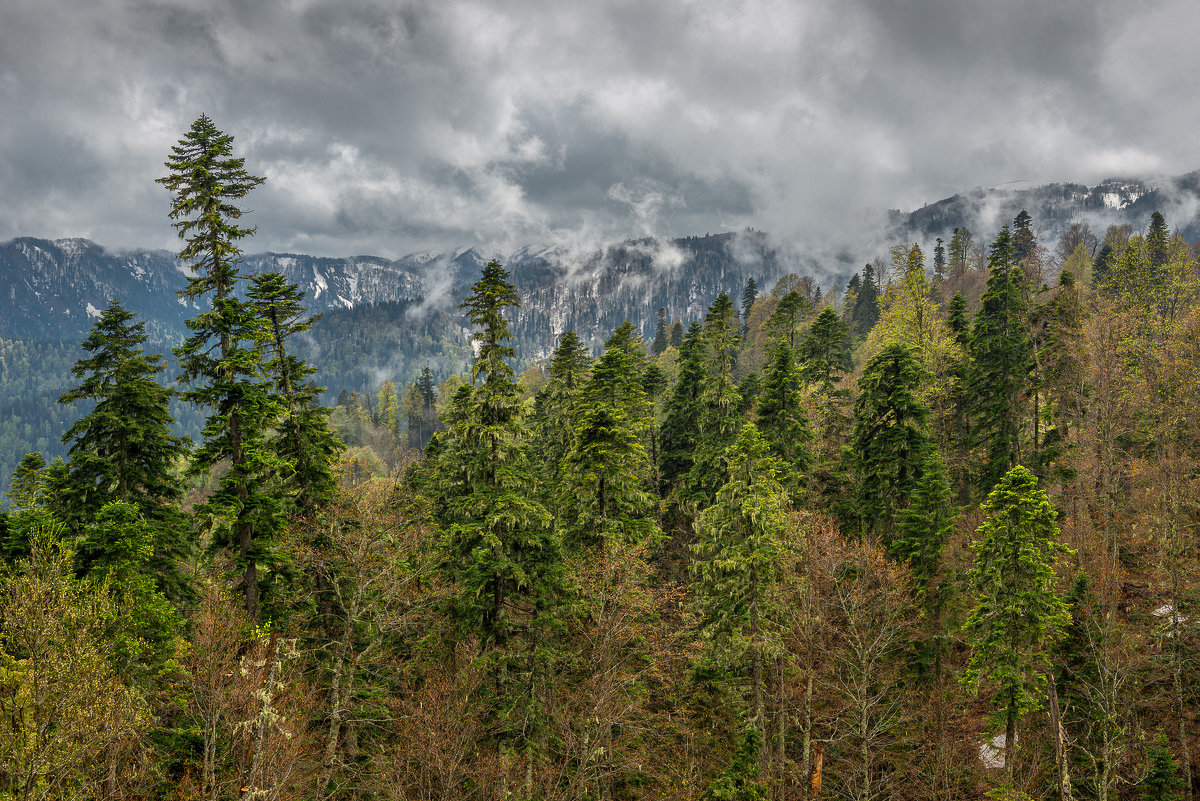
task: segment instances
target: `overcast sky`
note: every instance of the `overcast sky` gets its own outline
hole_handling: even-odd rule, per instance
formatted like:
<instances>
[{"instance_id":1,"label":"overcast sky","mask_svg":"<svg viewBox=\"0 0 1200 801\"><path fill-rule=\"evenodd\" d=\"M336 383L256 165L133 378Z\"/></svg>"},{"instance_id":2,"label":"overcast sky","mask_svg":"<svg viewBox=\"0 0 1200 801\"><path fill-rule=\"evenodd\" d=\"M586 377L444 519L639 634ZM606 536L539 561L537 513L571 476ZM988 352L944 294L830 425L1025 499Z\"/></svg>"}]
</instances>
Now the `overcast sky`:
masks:
<instances>
[{"instance_id":1,"label":"overcast sky","mask_svg":"<svg viewBox=\"0 0 1200 801\"><path fill-rule=\"evenodd\" d=\"M154 182L171 147L201 112L232 136L249 170L269 179L246 199L259 232L246 249L389 256L479 243L504 251L529 243L587 243L630 236L702 234L751 226L802 244L844 246L878 228L871 211L915 208L959 191L1018 180L1091 182L1117 175L1184 173L1200 167L1200 106L1190 94L1200 70L1200 6L1189 0L792 0L590 0L586 3L320 0L2 0L0 17L0 238L85 236L109 247L179 247L166 217L168 193Z\"/></svg>"}]
</instances>

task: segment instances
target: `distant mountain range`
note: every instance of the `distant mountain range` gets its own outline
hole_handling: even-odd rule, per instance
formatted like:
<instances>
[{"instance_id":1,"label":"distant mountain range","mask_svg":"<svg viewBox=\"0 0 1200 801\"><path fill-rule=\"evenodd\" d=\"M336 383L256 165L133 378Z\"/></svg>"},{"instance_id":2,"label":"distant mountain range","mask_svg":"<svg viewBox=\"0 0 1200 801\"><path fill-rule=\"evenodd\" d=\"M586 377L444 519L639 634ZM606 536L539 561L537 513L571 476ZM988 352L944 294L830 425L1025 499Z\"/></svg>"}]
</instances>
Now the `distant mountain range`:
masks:
<instances>
[{"instance_id":1,"label":"distant mountain range","mask_svg":"<svg viewBox=\"0 0 1200 801\"><path fill-rule=\"evenodd\" d=\"M1093 186L1071 183L1015 182L991 188L978 188L932 203L912 212L893 211L889 213L891 239L917 239L930 241L939 236L948 241L954 228L964 226L988 239L1024 209L1031 215L1037 235L1042 243L1054 243L1073 222L1087 222L1100 238L1109 225L1130 225L1135 231L1145 229L1154 211L1162 212L1171 228L1176 229L1189 241L1200 239L1200 170L1176 177L1157 179L1135 178L1111 178Z\"/></svg>"},{"instance_id":2,"label":"distant mountain range","mask_svg":"<svg viewBox=\"0 0 1200 801\"><path fill-rule=\"evenodd\" d=\"M312 312L330 312L405 301L410 316L428 309L451 310L465 297L490 257L505 263L523 299L512 326L530 354L551 348L558 335L575 327L588 340L599 341L626 319L651 334L661 306L670 319L698 319L720 291L739 295L751 276L761 285L803 265L781 259L762 233L749 231L672 240L632 240L579 256L548 248L526 248L512 254L487 254L475 247L451 253L420 253L393 260L370 256L326 258L297 254L262 253L244 257L239 268L244 274L276 270L300 287ZM88 240L20 238L0 243L0 284L9 288L0 294L0 338L80 340L111 298L118 298L147 322L153 342L175 342L184 334L184 320L196 313L176 293L185 287L188 268L168 251L111 252Z\"/></svg>"}]
</instances>

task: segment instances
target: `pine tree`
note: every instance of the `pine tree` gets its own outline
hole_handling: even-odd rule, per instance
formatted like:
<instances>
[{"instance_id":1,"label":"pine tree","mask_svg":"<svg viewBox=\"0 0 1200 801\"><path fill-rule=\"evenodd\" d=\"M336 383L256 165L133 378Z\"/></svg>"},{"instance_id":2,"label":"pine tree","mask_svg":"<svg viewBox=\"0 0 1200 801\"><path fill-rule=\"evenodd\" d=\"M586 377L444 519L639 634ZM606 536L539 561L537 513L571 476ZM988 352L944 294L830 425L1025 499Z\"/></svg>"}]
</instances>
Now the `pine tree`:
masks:
<instances>
[{"instance_id":1,"label":"pine tree","mask_svg":"<svg viewBox=\"0 0 1200 801\"><path fill-rule=\"evenodd\" d=\"M505 269L496 261L489 262L462 306L476 332L471 336L477 351L470 372L473 388L461 390L447 424L452 442L443 472L444 497L449 527L444 568L459 588L455 601L458 616L483 642L504 650L515 626L526 626L528 621L510 621L510 609L521 609L523 601L540 610L553 603L558 584L559 554L549 513L532 496L534 482L525 449L530 434L523 421L519 388L508 360L514 356L505 309L519 306L519 299Z\"/></svg>"},{"instance_id":2,"label":"pine tree","mask_svg":"<svg viewBox=\"0 0 1200 801\"><path fill-rule=\"evenodd\" d=\"M741 334L744 339L748 333L749 319L751 310L758 295L758 286L754 278L750 277L748 279L742 295L741 312L742 321Z\"/></svg>"},{"instance_id":3,"label":"pine tree","mask_svg":"<svg viewBox=\"0 0 1200 801\"><path fill-rule=\"evenodd\" d=\"M715 502L700 515L696 524L696 604L705 637L713 644L720 660L739 670L748 670L750 679L749 718L758 733L765 736L764 662L782 651L782 622L785 612L782 594L793 535L787 516L788 497L781 481L784 469L780 460L771 455L769 445L752 423L745 423L727 453L728 481L717 491Z\"/></svg>"},{"instance_id":4,"label":"pine tree","mask_svg":"<svg viewBox=\"0 0 1200 801\"><path fill-rule=\"evenodd\" d=\"M269 272L253 276L248 294L250 309L262 322L261 343L271 358L263 364L266 375L273 381L274 391L283 407L283 414L273 441L277 453L285 463L284 479L296 506L301 512L330 503L336 494L337 482L334 469L344 446L330 430L329 421L331 410L319 403L324 390L311 379L317 370L288 350L289 341L298 334L308 331L320 315L304 318L303 294L295 284L287 282L280 273ZM398 434L398 410L392 409L392 432ZM395 389L393 385L390 403L396 404Z\"/></svg>"},{"instance_id":5,"label":"pine tree","mask_svg":"<svg viewBox=\"0 0 1200 801\"><path fill-rule=\"evenodd\" d=\"M1164 735L1160 732L1156 737L1154 742L1147 750L1148 767L1145 776L1138 786L1140 801L1166 801L1183 798L1184 781L1178 774L1178 762L1168 746Z\"/></svg>"},{"instance_id":6,"label":"pine tree","mask_svg":"<svg viewBox=\"0 0 1200 801\"><path fill-rule=\"evenodd\" d=\"M1012 225L1011 256L1013 263L1019 265L1034 255L1036 247L1036 238L1032 230L1032 218L1024 208L1014 220Z\"/></svg>"},{"instance_id":7,"label":"pine tree","mask_svg":"<svg viewBox=\"0 0 1200 801\"><path fill-rule=\"evenodd\" d=\"M878 537L894 558L905 558L895 548L894 515L904 507L921 477L926 459L932 447L925 430L930 411L920 400L918 395L925 373L916 352L899 344L887 347L866 365L859 383L859 392L854 411L854 426L851 439L858 484L858 509L863 534Z\"/></svg>"},{"instance_id":8,"label":"pine tree","mask_svg":"<svg viewBox=\"0 0 1200 801\"><path fill-rule=\"evenodd\" d=\"M236 563L242 572L242 588L248 613L256 620L260 609L259 565L278 562L272 547L273 534L281 528L281 504L269 486L281 462L268 445L267 434L281 410L263 376L261 350L262 326L247 303L236 296L238 242L255 231L237 224L244 212L234 203L265 180L246 172L243 159L232 156L232 137L219 131L203 114L173 149L165 164L170 174L157 180L174 194L169 216L185 245L178 255L196 271L181 294L188 302L212 294L211 307L187 322L191 334L175 352L182 368L181 381L195 385L181 394L184 399L212 410L204 429L204 443L193 455L193 471L204 471L227 459L231 464L200 511L214 517L214 548L232 547Z\"/></svg>"},{"instance_id":9,"label":"pine tree","mask_svg":"<svg viewBox=\"0 0 1200 801\"><path fill-rule=\"evenodd\" d=\"M684 328L681 322L675 320L670 329L669 343L671 347L681 348L683 344L684 334Z\"/></svg>"},{"instance_id":10,"label":"pine tree","mask_svg":"<svg viewBox=\"0 0 1200 801\"><path fill-rule=\"evenodd\" d=\"M665 314L665 308L659 307L655 332L652 348L652 354L655 356L661 355L668 348L668 335Z\"/></svg>"},{"instance_id":11,"label":"pine tree","mask_svg":"<svg viewBox=\"0 0 1200 801\"><path fill-rule=\"evenodd\" d=\"M1022 272L1012 261L1010 233L1005 226L992 245L989 262L991 275L971 332L970 347L971 364L968 385L972 404L971 443L980 453L978 484L983 491L988 491L1002 475L1017 464L1021 457L1022 420L1028 416L1024 413L1032 370L1032 347L1026 329L1028 309L1022 289Z\"/></svg>"},{"instance_id":12,"label":"pine tree","mask_svg":"<svg viewBox=\"0 0 1200 801\"><path fill-rule=\"evenodd\" d=\"M765 369L757 412L757 427L770 444L773 453L782 459L793 474L793 482L798 483L811 467L812 456L809 447L811 436L803 403L802 381L790 347L782 338L772 353L770 361Z\"/></svg>"},{"instance_id":13,"label":"pine tree","mask_svg":"<svg viewBox=\"0 0 1200 801\"><path fill-rule=\"evenodd\" d=\"M1045 492L1038 488L1035 475L1020 465L1004 474L981 507L987 519L977 530L972 546L975 561L967 576L976 603L963 627L972 651L963 682L975 688L984 677L997 687L994 720L1005 725L1006 769L1011 777L1013 748L1019 716L1041 708L1041 691L1050 665L1047 654L1070 620L1069 610L1055 590L1057 554L1072 552L1058 542L1056 515Z\"/></svg>"},{"instance_id":14,"label":"pine tree","mask_svg":"<svg viewBox=\"0 0 1200 801\"><path fill-rule=\"evenodd\" d=\"M702 382L704 375L702 331L698 323L692 323L680 347L678 376L666 405L666 415L660 430L659 440L661 445L660 478L664 494L689 472L693 465L695 450L699 434Z\"/></svg>"},{"instance_id":15,"label":"pine tree","mask_svg":"<svg viewBox=\"0 0 1200 801\"><path fill-rule=\"evenodd\" d=\"M720 292L707 313L702 334L703 352L703 371L700 396L699 435L696 445L694 461L687 480L689 492L703 505L709 503L726 478L723 454L736 437L741 424L738 412L740 396L733 379L733 365L740 339L737 313L728 295Z\"/></svg>"},{"instance_id":16,"label":"pine tree","mask_svg":"<svg viewBox=\"0 0 1200 801\"><path fill-rule=\"evenodd\" d=\"M1150 278L1155 281L1161 280L1163 271L1167 264L1169 257L1169 237L1164 216L1157 209L1152 216L1150 225L1145 239Z\"/></svg>"}]
</instances>

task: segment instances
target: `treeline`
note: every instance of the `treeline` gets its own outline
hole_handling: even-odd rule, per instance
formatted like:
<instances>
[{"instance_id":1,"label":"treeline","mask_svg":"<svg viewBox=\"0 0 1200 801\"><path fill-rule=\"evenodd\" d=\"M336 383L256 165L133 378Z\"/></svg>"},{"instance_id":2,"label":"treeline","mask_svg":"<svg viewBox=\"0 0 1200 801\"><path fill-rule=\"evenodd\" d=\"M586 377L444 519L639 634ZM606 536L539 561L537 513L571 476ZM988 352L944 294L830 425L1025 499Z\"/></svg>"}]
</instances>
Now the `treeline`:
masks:
<instances>
[{"instance_id":1,"label":"treeline","mask_svg":"<svg viewBox=\"0 0 1200 801\"><path fill-rule=\"evenodd\" d=\"M202 306L176 356L190 380L184 398L208 414L194 446L171 433L162 359L144 352L145 330L117 304L105 311L82 346L64 402L91 401L94 410L66 432L70 460L52 466L32 453L16 468L0 530L0 793L13 798L681 799L1192 798L1196 723L1196 533L1200 472L1200 272L1195 251L1156 217L1145 235L1115 227L1100 238L1080 225L1053 254L1043 251L1024 213L981 248L963 228L931 258L909 243L867 266L840 298L797 276L717 298L701 321L661 321L649 347L632 324L619 325L596 356L567 331L547 363L516 374L511 323L519 298L503 266L490 262L461 306L473 331L470 373L437 382L434 368L370 394L346 390L331 413L296 350L309 322L294 289L275 274L237 275L238 200L259 183L231 153L231 140L201 116L167 161L174 217L197 272L187 290Z\"/></svg>"}]
</instances>

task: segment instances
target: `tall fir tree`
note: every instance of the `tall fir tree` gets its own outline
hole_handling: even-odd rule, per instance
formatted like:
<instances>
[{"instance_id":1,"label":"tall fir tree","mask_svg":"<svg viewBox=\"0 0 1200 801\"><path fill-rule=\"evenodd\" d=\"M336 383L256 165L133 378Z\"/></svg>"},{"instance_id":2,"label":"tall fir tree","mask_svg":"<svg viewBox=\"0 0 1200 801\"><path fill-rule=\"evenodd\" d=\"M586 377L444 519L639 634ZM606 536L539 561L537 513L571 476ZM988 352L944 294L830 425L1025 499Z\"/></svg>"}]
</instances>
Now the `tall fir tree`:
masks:
<instances>
[{"instance_id":1,"label":"tall fir tree","mask_svg":"<svg viewBox=\"0 0 1200 801\"><path fill-rule=\"evenodd\" d=\"M747 281L742 295L741 306L741 317L742 321L741 334L744 339L748 333L750 312L759 293L757 282L752 276Z\"/></svg>"},{"instance_id":2,"label":"tall fir tree","mask_svg":"<svg viewBox=\"0 0 1200 801\"><path fill-rule=\"evenodd\" d=\"M161 522L182 496L181 461L188 451L188 440L173 434L169 403L173 393L158 383L156 376L164 370L161 356L145 353L145 323L132 323L136 315L115 300L103 311L81 346L89 355L76 362L71 372L81 382L59 398L59 403L93 402L95 407L62 435L70 456L65 485L57 490L66 522L91 520L107 502L123 501L137 505L142 514Z\"/></svg>"},{"instance_id":3,"label":"tall fir tree","mask_svg":"<svg viewBox=\"0 0 1200 801\"><path fill-rule=\"evenodd\" d=\"M725 452L738 433L741 423L739 412L740 396L733 377L733 366L740 340L738 315L729 296L722 291L714 301L705 318L701 339L703 346L703 371L701 383L699 418L699 436L696 442L694 461L688 475L687 486L694 499L704 506L711 502L717 490L726 480Z\"/></svg>"},{"instance_id":4,"label":"tall fir tree","mask_svg":"<svg viewBox=\"0 0 1200 801\"><path fill-rule=\"evenodd\" d=\"M766 367L757 409L757 427L770 444L772 452L790 468L790 481L793 491L797 490L811 467L812 457L809 445L811 438L804 402L801 376L791 348L782 338L774 350Z\"/></svg>"},{"instance_id":5,"label":"tall fir tree","mask_svg":"<svg viewBox=\"0 0 1200 801\"><path fill-rule=\"evenodd\" d=\"M926 429L930 412L918 395L925 373L916 351L901 345L890 345L866 365L859 383L859 391L854 410L854 425L851 438L858 488L858 510L863 535L878 537L893 557L904 558L896 549L895 514L907 506L912 493L922 476L926 459L932 448Z\"/></svg>"},{"instance_id":6,"label":"tall fir tree","mask_svg":"<svg viewBox=\"0 0 1200 801\"><path fill-rule=\"evenodd\" d=\"M1164 216L1157 209L1152 215L1150 224L1145 238L1148 264L1151 280L1161 280L1163 272L1169 259L1170 239Z\"/></svg>"},{"instance_id":7,"label":"tall fir tree","mask_svg":"<svg viewBox=\"0 0 1200 801\"><path fill-rule=\"evenodd\" d=\"M281 407L263 376L261 348L262 326L249 305L237 296L239 242L255 232L238 224L244 212L235 203L266 179L247 173L243 159L233 156L232 136L220 132L209 118L202 114L176 145L165 163L169 175L156 180L174 194L169 215L184 245L178 256L195 270L181 296L194 303L211 294L211 306L186 323L191 333L175 352L181 364L181 380L193 386L180 394L185 400L211 409L203 431L204 442L194 454L192 468L196 472L207 470L228 459L229 467L218 479L216 489L199 511L213 519L213 547L230 549L239 570L246 609L254 620L260 615L260 564L271 566L279 561L272 542L281 525L282 506L271 485L281 463L266 440L271 427L278 418Z\"/></svg>"},{"instance_id":8,"label":"tall fir tree","mask_svg":"<svg viewBox=\"0 0 1200 801\"><path fill-rule=\"evenodd\" d=\"M263 349L271 356L264 365L265 374L273 381L275 392L284 409L273 440L276 452L285 463L284 477L289 496L301 513L331 503L337 491L336 462L345 445L332 433L329 424L330 409L319 403L324 390L311 379L317 370L287 348L295 336L308 331L319 315L304 319L303 294L295 284L287 282L280 273L269 272L255 275L247 292L252 312L261 320ZM398 410L393 409L390 424L394 434L399 430ZM390 401L397 402L394 385Z\"/></svg>"},{"instance_id":9,"label":"tall fir tree","mask_svg":"<svg viewBox=\"0 0 1200 801\"><path fill-rule=\"evenodd\" d=\"M1022 272L1012 260L1010 231L1005 227L998 235L992 246L989 259L990 277L972 328L970 343L971 362L968 385L972 405L971 443L978 456L977 484L984 493L1021 460L1022 430L1032 371L1032 348L1027 331L1028 308L1022 288Z\"/></svg>"},{"instance_id":10,"label":"tall fir tree","mask_svg":"<svg viewBox=\"0 0 1200 801\"><path fill-rule=\"evenodd\" d=\"M665 418L660 429L660 479L663 493L669 492L692 469L699 432L702 384L704 374L702 330L699 324L693 322L680 348L678 376L665 406Z\"/></svg>"},{"instance_id":11,"label":"tall fir tree","mask_svg":"<svg viewBox=\"0 0 1200 801\"><path fill-rule=\"evenodd\" d=\"M669 338L665 314L665 308L660 307L658 310L655 334L652 346L652 354L655 356L661 355L666 350L669 345Z\"/></svg>"},{"instance_id":12,"label":"tall fir tree","mask_svg":"<svg viewBox=\"0 0 1200 801\"><path fill-rule=\"evenodd\" d=\"M765 664L783 650L783 623L788 611L783 599L794 534L787 515L788 496L781 480L785 468L753 424L745 422L727 453L728 479L716 494L715 502L700 514L696 524L695 601L705 638L713 645L719 660L743 675L749 673L750 689L747 708L750 725L765 739Z\"/></svg>"},{"instance_id":13,"label":"tall fir tree","mask_svg":"<svg viewBox=\"0 0 1200 801\"><path fill-rule=\"evenodd\" d=\"M993 720L1005 725L1005 767L1011 779L1018 721L1022 715L1041 708L1041 692L1051 665L1047 655L1070 621L1070 613L1055 589L1057 555L1072 552L1058 542L1056 515L1045 492L1038 487L1036 477L1023 466L1015 466L1002 477L981 507L986 517L971 545L975 559L967 577L976 602L963 627L972 652L963 681L974 688L985 678L996 687Z\"/></svg>"},{"instance_id":14,"label":"tall fir tree","mask_svg":"<svg viewBox=\"0 0 1200 801\"><path fill-rule=\"evenodd\" d=\"M99 318L81 347L90 355L76 362L71 372L81 382L59 398L60 403L92 401L95 407L63 435L70 457L60 486L56 487L56 507L64 522L78 529L92 528L99 533L112 532L114 527L92 526L102 509L114 502L123 502L142 519L148 521L149 549L143 560L161 590L176 603L190 597L190 584L178 568L192 549L191 537L177 506L183 495L182 467L190 442L173 433L169 404L172 392L158 383L156 376L164 370L161 356L144 353L145 323L132 324L135 315L114 299ZM90 534L77 554L84 569L89 571L109 545Z\"/></svg>"}]
</instances>

